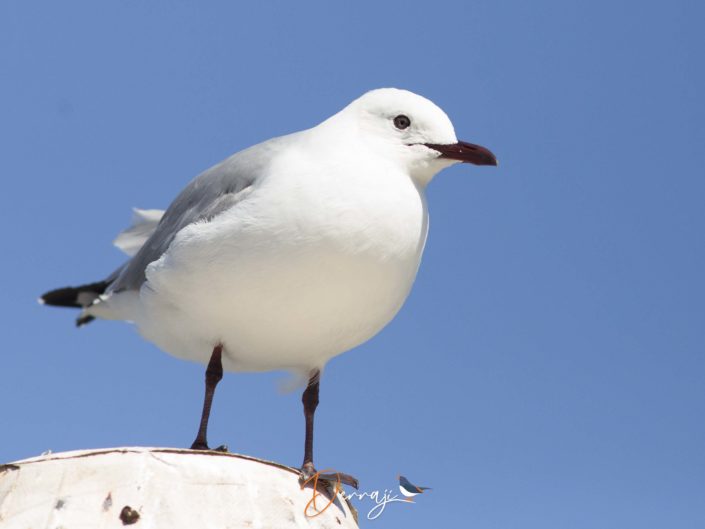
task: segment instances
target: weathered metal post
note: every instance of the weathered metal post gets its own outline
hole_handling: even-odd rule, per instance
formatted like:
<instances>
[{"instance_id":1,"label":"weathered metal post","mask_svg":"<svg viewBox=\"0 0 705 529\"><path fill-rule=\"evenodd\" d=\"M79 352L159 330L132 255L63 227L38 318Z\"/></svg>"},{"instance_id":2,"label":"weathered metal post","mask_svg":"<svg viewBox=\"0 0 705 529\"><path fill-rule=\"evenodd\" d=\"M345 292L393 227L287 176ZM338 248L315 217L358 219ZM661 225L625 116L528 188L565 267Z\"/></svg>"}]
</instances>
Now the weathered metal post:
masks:
<instances>
[{"instance_id":1,"label":"weathered metal post","mask_svg":"<svg viewBox=\"0 0 705 529\"><path fill-rule=\"evenodd\" d=\"M317 498L318 517L312 505L313 489L300 487L298 470L283 465L235 454L163 448L116 448L49 454L0 466L0 528L5 529L107 529L124 527L177 529L220 528L314 528L357 529L355 516L344 499L338 496L330 505L324 495Z\"/></svg>"}]
</instances>

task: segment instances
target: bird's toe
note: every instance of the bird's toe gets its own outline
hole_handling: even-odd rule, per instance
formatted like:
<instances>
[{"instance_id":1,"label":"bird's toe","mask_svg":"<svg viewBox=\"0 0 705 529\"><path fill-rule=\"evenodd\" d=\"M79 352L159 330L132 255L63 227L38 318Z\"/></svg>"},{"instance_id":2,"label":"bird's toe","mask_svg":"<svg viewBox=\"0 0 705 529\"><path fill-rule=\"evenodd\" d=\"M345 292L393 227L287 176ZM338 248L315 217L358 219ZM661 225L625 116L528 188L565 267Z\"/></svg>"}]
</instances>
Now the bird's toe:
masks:
<instances>
[{"instance_id":1,"label":"bird's toe","mask_svg":"<svg viewBox=\"0 0 705 529\"><path fill-rule=\"evenodd\" d=\"M358 490L359 482L355 477L345 473L334 471L330 471L320 472L316 470L312 463L306 463L301 468L300 483L304 486L307 484L311 484L315 486L316 482L321 482L325 485L335 486L339 484L344 484L352 487Z\"/></svg>"}]
</instances>

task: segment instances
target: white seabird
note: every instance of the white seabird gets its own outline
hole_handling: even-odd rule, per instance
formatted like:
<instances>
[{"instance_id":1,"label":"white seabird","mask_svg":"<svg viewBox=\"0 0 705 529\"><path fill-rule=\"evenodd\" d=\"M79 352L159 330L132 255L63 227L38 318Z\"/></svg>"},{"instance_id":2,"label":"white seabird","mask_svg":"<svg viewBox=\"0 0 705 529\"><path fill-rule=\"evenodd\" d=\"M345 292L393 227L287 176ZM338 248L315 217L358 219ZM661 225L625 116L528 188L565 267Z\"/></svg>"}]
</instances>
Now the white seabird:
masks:
<instances>
[{"instance_id":1,"label":"white seabird","mask_svg":"<svg viewBox=\"0 0 705 529\"><path fill-rule=\"evenodd\" d=\"M41 297L45 304L81 308L79 326L96 318L133 321L142 336L176 357L208 364L204 407L200 427L192 448L208 449L206 434L212 396L223 371L262 371L286 369L310 380L303 396L306 424L305 454L302 470L305 477L313 474L313 415L318 402L319 376L325 364L333 357L359 345L378 333L398 312L412 287L421 259L429 225L424 188L439 171L459 162L496 166L496 157L484 147L458 141L449 117L434 103L407 90L379 89L367 93L316 127L264 142L237 153L194 178L164 212L136 210L136 223L116 239L116 244L133 257L104 281L51 291Z\"/></svg>"}]
</instances>

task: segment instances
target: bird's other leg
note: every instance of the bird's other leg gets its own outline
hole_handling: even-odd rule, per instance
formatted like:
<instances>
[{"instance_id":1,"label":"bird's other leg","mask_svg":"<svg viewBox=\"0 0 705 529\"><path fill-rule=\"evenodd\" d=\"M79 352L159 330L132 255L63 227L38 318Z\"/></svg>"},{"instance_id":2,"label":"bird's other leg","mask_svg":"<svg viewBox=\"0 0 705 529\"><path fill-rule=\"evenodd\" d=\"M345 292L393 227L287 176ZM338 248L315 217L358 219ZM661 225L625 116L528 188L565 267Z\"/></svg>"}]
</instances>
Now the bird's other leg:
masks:
<instances>
[{"instance_id":1,"label":"bird's other leg","mask_svg":"<svg viewBox=\"0 0 705 529\"><path fill-rule=\"evenodd\" d=\"M222 344L218 344L214 348L205 373L205 394L200 424L197 436L190 449L201 450L210 450L207 441L207 430L212 402L216 387L223 376L222 359ZM227 447L222 445L214 450L227 452Z\"/></svg>"},{"instance_id":2,"label":"bird's other leg","mask_svg":"<svg viewBox=\"0 0 705 529\"><path fill-rule=\"evenodd\" d=\"M305 420L305 436L304 459L301 469L302 475L302 481L306 482L315 475L317 474L313 461L314 414L319 402L320 376L320 370L316 369L311 372L310 378L307 386L302 396ZM332 473L319 474L319 478L324 480L333 482L338 481L357 488L359 483L354 477L341 473L336 472Z\"/></svg>"},{"instance_id":3,"label":"bird's other leg","mask_svg":"<svg viewBox=\"0 0 705 529\"><path fill-rule=\"evenodd\" d=\"M319 403L320 371L315 369L311 374L308 384L302 396L302 401L304 409L305 423L305 440L304 457L302 469L306 474L307 471L315 472L313 461L313 447L314 417L315 411Z\"/></svg>"}]
</instances>

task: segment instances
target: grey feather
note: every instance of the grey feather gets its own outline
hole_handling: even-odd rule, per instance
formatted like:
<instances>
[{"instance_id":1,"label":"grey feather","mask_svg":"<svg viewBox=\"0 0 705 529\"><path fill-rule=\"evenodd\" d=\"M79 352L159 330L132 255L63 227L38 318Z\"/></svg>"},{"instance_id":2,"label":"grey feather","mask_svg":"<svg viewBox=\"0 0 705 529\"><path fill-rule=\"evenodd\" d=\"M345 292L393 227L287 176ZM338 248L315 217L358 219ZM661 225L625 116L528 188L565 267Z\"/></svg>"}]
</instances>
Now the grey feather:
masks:
<instances>
[{"instance_id":1,"label":"grey feather","mask_svg":"<svg viewBox=\"0 0 705 529\"><path fill-rule=\"evenodd\" d=\"M110 285L108 292L139 289L145 279L145 272L148 265L162 256L167 250L177 233L185 227L193 223L205 220L209 220L240 202L249 193L240 193L253 184L263 172L263 168L269 163L272 147L288 137L285 136L268 141L237 153L202 173L192 180L167 209L154 232L135 255L121 270L115 281Z\"/></svg>"}]
</instances>

